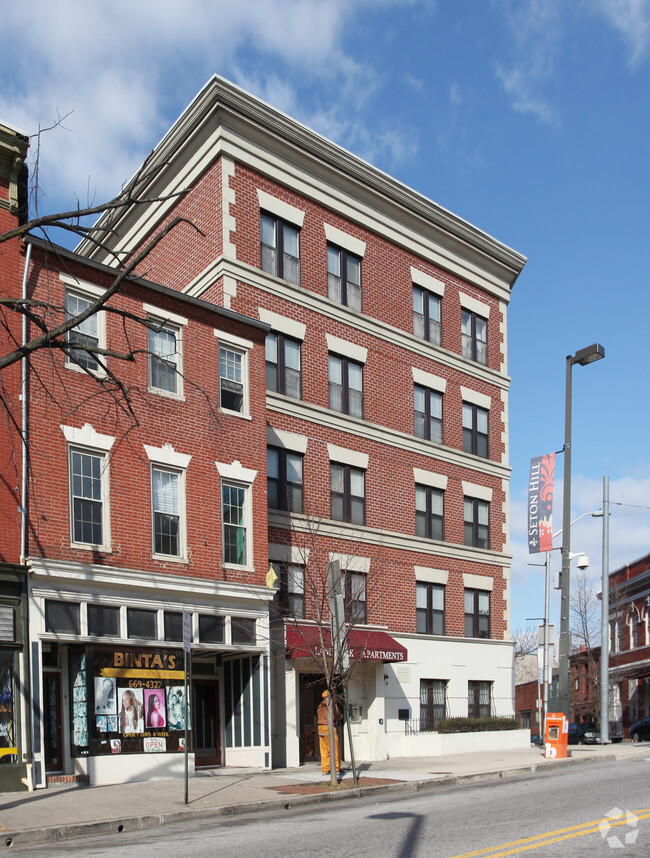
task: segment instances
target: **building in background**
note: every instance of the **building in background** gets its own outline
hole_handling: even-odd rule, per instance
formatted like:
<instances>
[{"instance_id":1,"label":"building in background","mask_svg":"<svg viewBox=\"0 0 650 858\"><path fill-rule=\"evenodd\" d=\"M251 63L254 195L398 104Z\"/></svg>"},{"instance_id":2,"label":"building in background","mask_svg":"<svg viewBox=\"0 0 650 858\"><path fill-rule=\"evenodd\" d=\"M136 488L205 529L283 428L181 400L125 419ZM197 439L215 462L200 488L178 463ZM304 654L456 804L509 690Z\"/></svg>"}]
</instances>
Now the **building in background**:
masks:
<instances>
[{"instance_id":1,"label":"building in background","mask_svg":"<svg viewBox=\"0 0 650 858\"><path fill-rule=\"evenodd\" d=\"M279 111L216 76L207 83L154 150L147 164L150 180L137 179L150 198L187 190L182 199L135 206L103 216L97 227L111 227L108 249L83 241L78 252L105 265L136 250L177 216L188 219L147 258L141 273L179 292L260 320L271 328L266 340L266 425L268 516L255 520L256 538L266 540L267 558L280 573L282 603L273 666L273 764L294 765L313 757L316 706L322 686L321 645L314 590L329 563L339 561L348 619L354 622L349 696L358 759L441 752L435 725L444 715L513 715L513 650L509 627L510 600L507 313L511 290L525 262L522 255ZM230 368L217 370L229 382Z\"/></svg>"}]
</instances>

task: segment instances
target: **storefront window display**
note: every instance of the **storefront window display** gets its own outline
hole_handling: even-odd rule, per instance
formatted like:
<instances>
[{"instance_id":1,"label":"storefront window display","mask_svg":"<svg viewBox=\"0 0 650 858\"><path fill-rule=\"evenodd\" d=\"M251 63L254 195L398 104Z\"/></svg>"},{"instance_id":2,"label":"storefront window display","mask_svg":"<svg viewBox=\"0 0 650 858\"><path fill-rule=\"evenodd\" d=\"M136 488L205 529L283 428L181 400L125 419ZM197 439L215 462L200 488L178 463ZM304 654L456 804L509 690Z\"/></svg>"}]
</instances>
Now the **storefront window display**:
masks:
<instances>
[{"instance_id":1,"label":"storefront window display","mask_svg":"<svg viewBox=\"0 0 650 858\"><path fill-rule=\"evenodd\" d=\"M74 756L126 753L161 752L177 752L184 749L184 735L186 718L190 727L184 684L183 655L181 650L125 647L84 646L71 650L72 743Z\"/></svg>"},{"instance_id":2,"label":"storefront window display","mask_svg":"<svg viewBox=\"0 0 650 858\"><path fill-rule=\"evenodd\" d=\"M15 742L14 682L14 653L10 651L0 651L0 748L15 748ZM0 763L13 763L17 761L17 756L9 754L0 755Z\"/></svg>"}]
</instances>

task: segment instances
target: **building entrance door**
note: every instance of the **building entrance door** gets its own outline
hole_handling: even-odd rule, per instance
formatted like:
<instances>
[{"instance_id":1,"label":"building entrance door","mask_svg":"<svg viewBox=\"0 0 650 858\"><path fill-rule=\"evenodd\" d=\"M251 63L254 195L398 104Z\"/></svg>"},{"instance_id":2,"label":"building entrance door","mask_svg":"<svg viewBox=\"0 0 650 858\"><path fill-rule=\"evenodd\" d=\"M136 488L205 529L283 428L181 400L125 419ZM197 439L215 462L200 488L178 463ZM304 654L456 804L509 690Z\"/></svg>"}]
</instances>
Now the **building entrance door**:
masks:
<instances>
[{"instance_id":1,"label":"building entrance door","mask_svg":"<svg viewBox=\"0 0 650 858\"><path fill-rule=\"evenodd\" d=\"M46 773L63 772L63 742L61 704L61 676L59 672L49 671L43 671L43 703L44 737L45 767Z\"/></svg>"},{"instance_id":2,"label":"building entrance door","mask_svg":"<svg viewBox=\"0 0 650 858\"><path fill-rule=\"evenodd\" d=\"M196 767L222 765L221 753L219 708L219 685L217 680L195 680L193 684L194 700L193 728L194 734L195 763Z\"/></svg>"}]
</instances>

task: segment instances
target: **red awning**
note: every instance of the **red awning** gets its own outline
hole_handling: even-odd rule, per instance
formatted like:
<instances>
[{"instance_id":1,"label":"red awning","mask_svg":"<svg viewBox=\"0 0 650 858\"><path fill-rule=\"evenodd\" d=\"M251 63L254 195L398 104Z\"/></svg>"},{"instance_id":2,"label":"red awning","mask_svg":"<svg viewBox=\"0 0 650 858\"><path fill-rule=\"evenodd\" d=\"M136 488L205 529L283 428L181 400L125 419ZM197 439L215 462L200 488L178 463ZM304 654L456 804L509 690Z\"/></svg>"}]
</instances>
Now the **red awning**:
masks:
<instances>
[{"instance_id":1,"label":"red awning","mask_svg":"<svg viewBox=\"0 0 650 858\"><path fill-rule=\"evenodd\" d=\"M356 659L375 660L385 662L407 662L407 649L385 632L359 629L351 629L347 634L348 650L351 658ZM323 656L332 657L331 635L329 629L323 629L323 647L318 627L300 624L287 624L286 631L287 658L310 658Z\"/></svg>"}]
</instances>

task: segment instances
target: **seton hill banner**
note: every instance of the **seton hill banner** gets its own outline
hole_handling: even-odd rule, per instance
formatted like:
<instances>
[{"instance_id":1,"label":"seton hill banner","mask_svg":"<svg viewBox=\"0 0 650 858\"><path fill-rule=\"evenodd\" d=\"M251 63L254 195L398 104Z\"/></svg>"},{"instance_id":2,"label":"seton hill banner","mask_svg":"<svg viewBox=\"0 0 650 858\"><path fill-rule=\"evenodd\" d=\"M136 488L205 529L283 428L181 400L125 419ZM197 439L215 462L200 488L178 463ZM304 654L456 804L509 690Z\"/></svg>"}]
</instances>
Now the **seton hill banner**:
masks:
<instances>
[{"instance_id":1,"label":"seton hill banner","mask_svg":"<svg viewBox=\"0 0 650 858\"><path fill-rule=\"evenodd\" d=\"M528 535L529 553L535 553L547 551L552 549L552 515L554 480L555 453L531 459L531 464L528 495Z\"/></svg>"}]
</instances>

